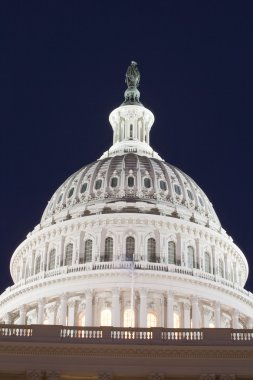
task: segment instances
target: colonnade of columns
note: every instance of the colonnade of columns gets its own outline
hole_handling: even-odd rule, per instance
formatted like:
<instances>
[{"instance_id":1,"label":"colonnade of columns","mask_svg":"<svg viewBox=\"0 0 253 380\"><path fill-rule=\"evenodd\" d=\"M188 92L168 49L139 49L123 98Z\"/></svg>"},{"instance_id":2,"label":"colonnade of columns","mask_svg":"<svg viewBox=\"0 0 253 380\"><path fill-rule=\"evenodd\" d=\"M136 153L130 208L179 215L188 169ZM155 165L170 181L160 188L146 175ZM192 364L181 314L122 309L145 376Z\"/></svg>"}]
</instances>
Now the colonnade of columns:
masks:
<instances>
[{"instance_id":1,"label":"colonnade of columns","mask_svg":"<svg viewBox=\"0 0 253 380\"><path fill-rule=\"evenodd\" d=\"M98 291L87 290L84 295L80 294L72 294L64 293L57 297L50 299L42 298L35 304L22 305L19 309L5 314L0 320L2 323L9 324L13 323L22 325L34 323L37 324L50 324L90 326L111 325L117 327L156 327L179 328L225 327L240 328L252 328L253 324L253 318L242 315L238 310L233 308L229 309L222 305L218 301L208 303L195 296L182 297L171 291L160 293L146 288L142 288L135 290L131 302L131 290L115 288L111 291L106 291L102 292ZM129 319L126 319L125 312L131 310L133 313L133 323L129 325ZM103 310L107 310L107 319L103 321L102 314Z\"/></svg>"}]
</instances>

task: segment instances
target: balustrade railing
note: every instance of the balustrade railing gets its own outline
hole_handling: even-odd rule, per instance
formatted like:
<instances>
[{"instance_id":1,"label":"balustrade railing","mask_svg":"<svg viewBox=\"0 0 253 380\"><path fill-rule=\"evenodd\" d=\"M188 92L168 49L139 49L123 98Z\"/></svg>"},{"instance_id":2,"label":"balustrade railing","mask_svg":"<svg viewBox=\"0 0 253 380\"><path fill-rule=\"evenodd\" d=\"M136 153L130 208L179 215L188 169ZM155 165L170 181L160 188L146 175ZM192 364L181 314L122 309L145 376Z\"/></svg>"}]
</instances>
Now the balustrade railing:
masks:
<instances>
[{"instance_id":1,"label":"balustrade railing","mask_svg":"<svg viewBox=\"0 0 253 380\"><path fill-rule=\"evenodd\" d=\"M253 346L253 330L231 329L222 328L182 329L152 328L128 328L106 327L81 327L53 325L0 325L0 341L32 342L79 343L85 343L90 344L94 343L105 344L128 344L181 345L217 346L221 345L226 346L242 345L249 346Z\"/></svg>"},{"instance_id":2,"label":"balustrade railing","mask_svg":"<svg viewBox=\"0 0 253 380\"><path fill-rule=\"evenodd\" d=\"M235 290L248 297L253 298L253 294L233 282L216 275L204 271L200 269L193 268L193 269L180 265L157 262L150 262L141 260L137 261L126 261L119 259L120 260L108 261L98 261L79 264L75 264L71 266L64 266L53 269L49 271L43 271L37 274L21 280L7 289L7 292L12 291L31 283L48 278L57 276L61 276L65 274L78 273L97 270L122 269L148 270L187 275L215 282L234 289Z\"/></svg>"}]
</instances>

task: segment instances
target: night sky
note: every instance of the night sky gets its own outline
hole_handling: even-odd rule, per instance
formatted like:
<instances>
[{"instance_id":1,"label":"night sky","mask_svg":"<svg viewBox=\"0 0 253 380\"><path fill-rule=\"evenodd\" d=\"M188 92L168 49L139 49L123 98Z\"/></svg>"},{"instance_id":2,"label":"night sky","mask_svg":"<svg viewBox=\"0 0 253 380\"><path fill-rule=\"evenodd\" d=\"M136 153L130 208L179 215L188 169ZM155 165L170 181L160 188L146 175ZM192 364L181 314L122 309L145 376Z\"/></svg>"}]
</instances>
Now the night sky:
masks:
<instances>
[{"instance_id":1,"label":"night sky","mask_svg":"<svg viewBox=\"0 0 253 380\"><path fill-rule=\"evenodd\" d=\"M108 114L122 103L125 87L124 78L127 67L132 60L137 61L141 76L140 90L142 103L155 114L155 123L151 131L151 145L165 160L181 169L193 178L206 193L215 208L223 227L245 254L249 262L250 272L247 289L253 291L253 264L252 139L253 117L252 109L253 77L253 1L134 1L5 1L0 2L0 157L1 167L0 264L0 292L12 284L9 272L9 263L12 253L39 221L50 197L66 178L84 165L96 160L112 144L112 130L108 121Z\"/></svg>"}]
</instances>

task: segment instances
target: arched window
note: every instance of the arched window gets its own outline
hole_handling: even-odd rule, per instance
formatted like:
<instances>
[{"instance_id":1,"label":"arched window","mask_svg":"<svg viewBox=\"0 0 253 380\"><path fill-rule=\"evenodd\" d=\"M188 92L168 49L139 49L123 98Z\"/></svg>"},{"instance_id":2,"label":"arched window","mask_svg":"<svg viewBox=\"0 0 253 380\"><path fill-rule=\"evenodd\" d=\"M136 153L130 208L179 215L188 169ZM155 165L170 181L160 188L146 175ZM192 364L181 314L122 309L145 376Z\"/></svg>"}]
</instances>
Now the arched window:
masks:
<instances>
[{"instance_id":1,"label":"arched window","mask_svg":"<svg viewBox=\"0 0 253 380\"><path fill-rule=\"evenodd\" d=\"M56 254L56 249L51 249L49 253L48 269L49 270L51 270L55 268Z\"/></svg>"},{"instance_id":2,"label":"arched window","mask_svg":"<svg viewBox=\"0 0 253 380\"><path fill-rule=\"evenodd\" d=\"M150 178L146 178L148 177L144 178L144 187L146 188L150 188L151 186L151 182Z\"/></svg>"},{"instance_id":3,"label":"arched window","mask_svg":"<svg viewBox=\"0 0 253 380\"><path fill-rule=\"evenodd\" d=\"M68 197L69 198L71 198L74 192L74 188L73 187L69 190Z\"/></svg>"},{"instance_id":4,"label":"arched window","mask_svg":"<svg viewBox=\"0 0 253 380\"><path fill-rule=\"evenodd\" d=\"M151 262L156 262L156 242L154 238L149 238L147 243L148 253L148 261Z\"/></svg>"},{"instance_id":5,"label":"arched window","mask_svg":"<svg viewBox=\"0 0 253 380\"><path fill-rule=\"evenodd\" d=\"M111 187L113 188L117 187L118 183L118 178L117 177L113 177L111 180Z\"/></svg>"},{"instance_id":6,"label":"arched window","mask_svg":"<svg viewBox=\"0 0 253 380\"><path fill-rule=\"evenodd\" d=\"M74 244L71 243L67 244L65 252L65 265L67 266L71 266L72 264L73 249L73 245Z\"/></svg>"},{"instance_id":7,"label":"arched window","mask_svg":"<svg viewBox=\"0 0 253 380\"><path fill-rule=\"evenodd\" d=\"M101 314L100 323L101 326L111 326L112 318L111 314L111 310L107 309L103 309L105 310L102 310Z\"/></svg>"},{"instance_id":8,"label":"arched window","mask_svg":"<svg viewBox=\"0 0 253 380\"><path fill-rule=\"evenodd\" d=\"M187 263L189 268L191 268L191 269L195 267L194 252L194 248L192 246L188 246L187 249L188 259L188 263Z\"/></svg>"},{"instance_id":9,"label":"arched window","mask_svg":"<svg viewBox=\"0 0 253 380\"><path fill-rule=\"evenodd\" d=\"M113 257L113 238L111 237L107 237L105 240L105 248L104 261L112 261Z\"/></svg>"},{"instance_id":10,"label":"arched window","mask_svg":"<svg viewBox=\"0 0 253 380\"><path fill-rule=\"evenodd\" d=\"M84 262L91 262L92 260L92 243L93 243L91 239L89 239L85 241L85 247L84 258Z\"/></svg>"},{"instance_id":11,"label":"arched window","mask_svg":"<svg viewBox=\"0 0 253 380\"><path fill-rule=\"evenodd\" d=\"M204 264L205 272L210 273L211 273L211 261L210 256L208 252L205 252L204 257Z\"/></svg>"},{"instance_id":12,"label":"arched window","mask_svg":"<svg viewBox=\"0 0 253 380\"><path fill-rule=\"evenodd\" d=\"M134 185L134 177L130 176L128 178L128 187L133 187Z\"/></svg>"},{"instance_id":13,"label":"arched window","mask_svg":"<svg viewBox=\"0 0 253 380\"><path fill-rule=\"evenodd\" d=\"M149 312L147 315L147 326L148 328L153 327L157 327L157 317L153 312Z\"/></svg>"},{"instance_id":14,"label":"arched window","mask_svg":"<svg viewBox=\"0 0 253 380\"><path fill-rule=\"evenodd\" d=\"M40 271L41 260L41 256L40 255L36 257L35 263L35 267L34 274L38 274Z\"/></svg>"},{"instance_id":15,"label":"arched window","mask_svg":"<svg viewBox=\"0 0 253 380\"><path fill-rule=\"evenodd\" d=\"M133 261L133 256L135 252L135 239L133 237L129 236L128 236L126 240L126 260L129 261Z\"/></svg>"},{"instance_id":16,"label":"arched window","mask_svg":"<svg viewBox=\"0 0 253 380\"><path fill-rule=\"evenodd\" d=\"M219 276L224 278L224 264L222 259L220 257L219 262L219 273L218 271L219 275Z\"/></svg>"},{"instance_id":17,"label":"arched window","mask_svg":"<svg viewBox=\"0 0 253 380\"><path fill-rule=\"evenodd\" d=\"M168 263L171 264L176 264L176 246L174 242L173 241L169 241L168 244Z\"/></svg>"},{"instance_id":18,"label":"arched window","mask_svg":"<svg viewBox=\"0 0 253 380\"><path fill-rule=\"evenodd\" d=\"M124 312L124 327L134 327L135 323L134 322L134 311L131 309L126 309Z\"/></svg>"}]
</instances>

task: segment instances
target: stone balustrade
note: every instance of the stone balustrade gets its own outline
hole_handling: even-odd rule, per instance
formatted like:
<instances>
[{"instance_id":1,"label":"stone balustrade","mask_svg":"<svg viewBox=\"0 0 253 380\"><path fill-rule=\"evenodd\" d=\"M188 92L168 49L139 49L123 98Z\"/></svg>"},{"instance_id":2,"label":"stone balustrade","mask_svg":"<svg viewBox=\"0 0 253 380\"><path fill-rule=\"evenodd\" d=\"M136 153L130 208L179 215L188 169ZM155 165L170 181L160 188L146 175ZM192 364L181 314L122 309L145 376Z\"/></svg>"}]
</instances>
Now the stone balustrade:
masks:
<instances>
[{"instance_id":1,"label":"stone balustrade","mask_svg":"<svg viewBox=\"0 0 253 380\"><path fill-rule=\"evenodd\" d=\"M0 341L15 341L20 342L24 341L35 342L49 342L58 343L62 342L69 343L76 343L81 342L89 344L95 343L106 344L135 344L180 345L217 346L218 345L226 346L247 345L252 346L253 340L253 330L249 329L232 329L220 328L208 329L204 328L200 329L178 329L156 328L126 328L104 327L67 327L60 325L35 325L31 326L19 325L0 325Z\"/></svg>"}]
</instances>

